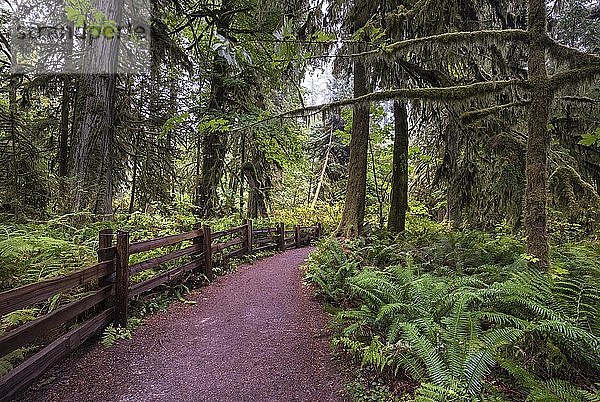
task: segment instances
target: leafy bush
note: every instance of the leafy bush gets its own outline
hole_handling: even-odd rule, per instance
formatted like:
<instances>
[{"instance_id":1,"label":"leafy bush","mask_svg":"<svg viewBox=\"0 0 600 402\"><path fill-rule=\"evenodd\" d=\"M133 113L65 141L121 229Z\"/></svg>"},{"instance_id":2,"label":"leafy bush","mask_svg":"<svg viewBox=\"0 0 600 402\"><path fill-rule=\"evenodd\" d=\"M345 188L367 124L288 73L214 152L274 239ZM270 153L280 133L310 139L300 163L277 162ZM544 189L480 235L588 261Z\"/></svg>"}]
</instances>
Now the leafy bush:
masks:
<instances>
[{"instance_id":1,"label":"leafy bush","mask_svg":"<svg viewBox=\"0 0 600 402\"><path fill-rule=\"evenodd\" d=\"M327 232L332 232L336 228L341 216L343 206L340 204L331 205L323 203L316 203L314 210L308 205L303 205L274 211L274 216L269 220L272 222L283 222L288 227L299 224L305 226L310 226L321 223Z\"/></svg>"},{"instance_id":2,"label":"leafy bush","mask_svg":"<svg viewBox=\"0 0 600 402\"><path fill-rule=\"evenodd\" d=\"M553 256L553 270L547 274L529 270L521 241L510 236L477 232L458 233L437 229L429 232L430 242L421 237L393 238L380 234L369 239L337 244L334 239L323 242L309 260L308 278L317 284L321 293L344 309L337 314L336 321L339 330L333 344L348 352L362 364L390 377L407 377L420 384L413 398L420 401L487 400L592 401L600 396L597 389L600 378L600 262L597 244L556 247Z\"/></svg>"}]
</instances>

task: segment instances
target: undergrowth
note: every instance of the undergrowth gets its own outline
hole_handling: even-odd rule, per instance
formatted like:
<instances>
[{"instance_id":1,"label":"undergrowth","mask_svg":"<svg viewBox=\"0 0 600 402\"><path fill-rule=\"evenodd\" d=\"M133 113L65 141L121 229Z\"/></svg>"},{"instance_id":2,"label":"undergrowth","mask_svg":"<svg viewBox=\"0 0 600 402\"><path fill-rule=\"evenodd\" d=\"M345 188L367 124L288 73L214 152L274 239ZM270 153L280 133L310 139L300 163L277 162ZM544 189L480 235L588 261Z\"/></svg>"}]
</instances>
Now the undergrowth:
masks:
<instances>
[{"instance_id":1,"label":"undergrowth","mask_svg":"<svg viewBox=\"0 0 600 402\"><path fill-rule=\"evenodd\" d=\"M195 221L195 217L179 214L167 215L135 213L129 216L120 216L113 222L93 222L87 214L64 215L42 223L38 222L20 223L5 221L0 226L0 292L76 271L97 262L98 234L100 230L108 228L130 231L132 241L159 237L183 232L191 229ZM126 328L108 327L102 337L102 344L111 345L122 339L127 339L145 316L165 309L174 300L191 303L184 298L190 291L182 282L195 286L206 282L204 275L195 272L182 275L176 285L164 285L148 300L142 297L132 303L132 318ZM98 288L93 284L77 287L68 292L57 294L43 302L5 315L0 317L0 335L51 312L68 303L90 294ZM33 345L32 347L19 349L8 355L0 355L0 377L43 345ZM226 261L219 261L219 254L215 254L214 274L223 275L234 270L239 264L263 257L270 253L260 253ZM144 271L131 277L132 284L151 278L162 272L187 262L192 257L183 257L156 268ZM183 242L177 245L133 255L130 259L131 264L189 246L191 242ZM212 227L214 231L228 229L240 224L240 220L233 216L203 222ZM257 227L269 225L265 222L255 222Z\"/></svg>"},{"instance_id":2,"label":"undergrowth","mask_svg":"<svg viewBox=\"0 0 600 402\"><path fill-rule=\"evenodd\" d=\"M597 242L560 245L553 247L551 272L539 272L529 267L522 240L504 233L451 232L442 225L419 218L411 221L406 236L393 237L383 231L366 238L341 243L333 239L324 240L309 260L307 278L316 284L318 294L336 310L334 347L351 355L364 368L375 370L390 383L401 380L415 383L416 390L410 397L417 401L600 401L600 246Z\"/></svg>"}]
</instances>

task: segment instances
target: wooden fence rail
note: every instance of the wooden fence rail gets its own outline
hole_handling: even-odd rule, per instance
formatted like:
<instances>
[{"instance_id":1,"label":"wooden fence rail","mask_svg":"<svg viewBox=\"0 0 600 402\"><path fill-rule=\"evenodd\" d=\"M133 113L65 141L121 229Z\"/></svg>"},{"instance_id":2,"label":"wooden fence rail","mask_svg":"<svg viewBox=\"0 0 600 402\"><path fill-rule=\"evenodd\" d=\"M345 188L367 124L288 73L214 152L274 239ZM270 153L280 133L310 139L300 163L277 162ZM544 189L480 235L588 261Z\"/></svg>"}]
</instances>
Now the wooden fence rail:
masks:
<instances>
[{"instance_id":1,"label":"wooden fence rail","mask_svg":"<svg viewBox=\"0 0 600 402\"><path fill-rule=\"evenodd\" d=\"M187 272L196 272L205 276L208 281L214 280L213 266L215 254L220 254L220 260L226 263L231 258L252 254L262 251L283 251L290 248L301 247L323 236L322 225L305 227L295 226L293 230L286 230L283 224L267 228L253 228L252 220L244 220L242 225L226 230L215 232L208 226L195 225L193 230L184 233L131 243L129 232L104 230L99 233L98 263L76 272L0 293L0 316L4 315L41 303L58 294L76 289L84 292L84 296L0 336L0 358L35 342L50 343L8 373L0 378L0 402L8 400L54 364L62 359L112 322L123 327L127 324L129 300L169 282ZM186 260L149 279L135 283L131 280L136 274L177 262L183 258ZM130 257L135 254L154 252L153 256L131 264ZM79 325L58 336L62 327L72 327L76 321ZM156 256L157 248L165 252ZM58 339L51 341L53 332Z\"/></svg>"}]
</instances>

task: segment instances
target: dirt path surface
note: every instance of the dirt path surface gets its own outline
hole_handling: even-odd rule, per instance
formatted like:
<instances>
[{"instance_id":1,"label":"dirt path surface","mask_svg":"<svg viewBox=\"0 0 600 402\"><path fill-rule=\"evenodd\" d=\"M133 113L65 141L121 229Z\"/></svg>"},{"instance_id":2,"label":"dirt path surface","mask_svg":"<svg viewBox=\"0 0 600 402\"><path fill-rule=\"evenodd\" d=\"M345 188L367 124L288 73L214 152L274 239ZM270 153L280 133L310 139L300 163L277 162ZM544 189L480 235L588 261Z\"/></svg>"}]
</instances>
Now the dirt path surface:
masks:
<instances>
[{"instance_id":1,"label":"dirt path surface","mask_svg":"<svg viewBox=\"0 0 600 402\"><path fill-rule=\"evenodd\" d=\"M82 356L71 358L50 374L50 385L35 387L21 398L28 401L102 401L340 401L340 375L329 352L329 334L325 329L326 319L321 307L302 284L300 266L312 249L305 248L286 252L240 268L234 273L221 278L214 283L193 293L188 299L198 301L194 306L177 304L170 307L167 312L153 315L136 331L132 340L122 341L110 349L97 345Z\"/></svg>"}]
</instances>

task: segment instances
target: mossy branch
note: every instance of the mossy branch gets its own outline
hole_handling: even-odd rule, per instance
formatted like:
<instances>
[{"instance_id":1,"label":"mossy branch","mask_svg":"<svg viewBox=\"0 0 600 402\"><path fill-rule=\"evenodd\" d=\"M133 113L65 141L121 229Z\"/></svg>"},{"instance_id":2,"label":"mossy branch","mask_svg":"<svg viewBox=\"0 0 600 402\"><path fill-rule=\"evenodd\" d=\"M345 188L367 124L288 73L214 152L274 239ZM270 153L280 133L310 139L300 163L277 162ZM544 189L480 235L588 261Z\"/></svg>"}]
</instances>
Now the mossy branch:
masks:
<instances>
[{"instance_id":1,"label":"mossy branch","mask_svg":"<svg viewBox=\"0 0 600 402\"><path fill-rule=\"evenodd\" d=\"M557 90L568 85L576 85L586 81L593 81L600 73L600 64L591 66L563 71L552 75L549 80L552 90Z\"/></svg>"},{"instance_id":2,"label":"mossy branch","mask_svg":"<svg viewBox=\"0 0 600 402\"><path fill-rule=\"evenodd\" d=\"M373 92L362 96L329 103L322 104L299 108L291 110L259 120L249 125L230 130L230 132L238 131L252 127L274 119L279 119L293 117L302 117L311 116L325 111L355 104L391 100L395 99L416 100L443 101L458 101L476 97L487 94L499 92L507 88L513 87L530 88L527 80L516 80L481 82L472 84L448 87L403 89L395 89Z\"/></svg>"},{"instance_id":3,"label":"mossy branch","mask_svg":"<svg viewBox=\"0 0 600 402\"><path fill-rule=\"evenodd\" d=\"M460 115L460 118L463 124L470 124L495 114L503 110L518 107L529 105L530 101L517 101L519 102L514 102L482 109L466 112Z\"/></svg>"},{"instance_id":4,"label":"mossy branch","mask_svg":"<svg viewBox=\"0 0 600 402\"><path fill-rule=\"evenodd\" d=\"M561 44L548 37L546 41L546 45L551 55L556 59L568 61L576 65L589 65L600 64L600 56L593 54L580 51L576 49Z\"/></svg>"},{"instance_id":5,"label":"mossy branch","mask_svg":"<svg viewBox=\"0 0 600 402\"><path fill-rule=\"evenodd\" d=\"M529 37L527 31L518 29L507 29L505 30L492 30L466 31L446 33L424 37L405 40L394 42L376 49L357 53L345 54L319 55L305 57L305 60L325 58L338 58L349 59L382 56L390 56L405 50L413 49L417 46L435 44L435 45L470 44L474 42L487 43L491 41L514 41L524 43L528 43ZM279 62L287 61L284 59L274 61Z\"/></svg>"},{"instance_id":6,"label":"mossy branch","mask_svg":"<svg viewBox=\"0 0 600 402\"><path fill-rule=\"evenodd\" d=\"M400 41L389 44L380 49L373 50L354 54L350 57L362 57L380 54L392 54L412 47L416 45L434 43L438 45L447 45L455 43L469 43L478 41L501 40L512 40L527 43L529 38L527 31L518 29L508 29L506 30L484 30L468 32L454 32Z\"/></svg>"},{"instance_id":7,"label":"mossy branch","mask_svg":"<svg viewBox=\"0 0 600 402\"><path fill-rule=\"evenodd\" d=\"M435 88L395 89L373 92L359 97L318 105L297 109L284 113L288 115L302 114L303 112L320 111L361 103L381 101L396 99L415 100L414 99L436 101L454 101L463 100L479 96L485 94L499 92L510 87L519 87L528 88L530 84L525 80L516 80L496 81L484 82L458 86Z\"/></svg>"}]
</instances>

